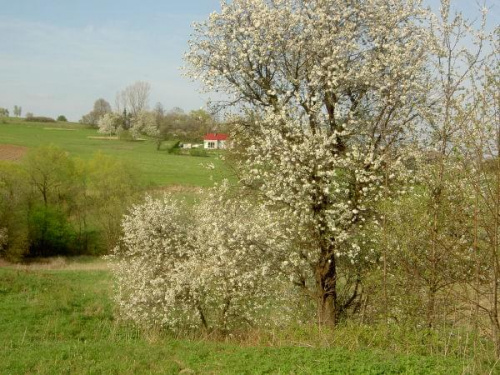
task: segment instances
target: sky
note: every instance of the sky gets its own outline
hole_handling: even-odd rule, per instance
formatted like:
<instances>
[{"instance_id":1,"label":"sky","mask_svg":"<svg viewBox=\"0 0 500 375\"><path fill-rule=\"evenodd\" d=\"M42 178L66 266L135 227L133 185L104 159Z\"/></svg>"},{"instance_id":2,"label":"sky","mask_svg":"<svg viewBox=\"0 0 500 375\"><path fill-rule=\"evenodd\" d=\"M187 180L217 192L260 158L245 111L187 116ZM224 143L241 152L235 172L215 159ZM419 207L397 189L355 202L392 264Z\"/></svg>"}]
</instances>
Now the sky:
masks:
<instances>
[{"instance_id":1,"label":"sky","mask_svg":"<svg viewBox=\"0 0 500 375\"><path fill-rule=\"evenodd\" d=\"M28 111L37 115L54 117L65 115L70 121L78 121L82 115L90 111L95 100L102 97L113 105L117 92L137 81L148 81L151 85L151 106L160 101L166 108L180 107L187 111L205 106L208 96L199 93L199 85L183 76L180 68L183 64L182 56L187 49L192 22L205 20L211 12L220 10L219 0L0 0L0 107L8 108L12 112L14 105L22 106L24 115ZM500 0L485 0L490 8L490 26L500 24ZM476 14L476 0L455 0L459 9L468 15ZM439 0L426 0L434 7Z\"/></svg>"}]
</instances>

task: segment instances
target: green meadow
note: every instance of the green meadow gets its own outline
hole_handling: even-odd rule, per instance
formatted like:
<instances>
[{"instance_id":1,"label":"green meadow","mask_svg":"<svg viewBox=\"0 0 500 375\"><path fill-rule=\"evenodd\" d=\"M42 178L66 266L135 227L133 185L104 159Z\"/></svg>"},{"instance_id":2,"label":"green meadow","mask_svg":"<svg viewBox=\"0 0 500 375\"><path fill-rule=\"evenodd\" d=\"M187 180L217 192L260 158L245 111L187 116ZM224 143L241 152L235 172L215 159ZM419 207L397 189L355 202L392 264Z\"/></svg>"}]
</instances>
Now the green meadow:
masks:
<instances>
[{"instance_id":1,"label":"green meadow","mask_svg":"<svg viewBox=\"0 0 500 375\"><path fill-rule=\"evenodd\" d=\"M187 334L180 338L166 332L146 330L119 320L117 308L113 301L114 286L111 272L103 259L87 258L60 258L30 265L0 263L0 374L369 374L458 374L495 373L498 365L487 356L490 350L482 349L451 335L444 342L425 332L397 332L389 327L375 328L363 325L339 327L333 332L325 332L313 325L242 333L221 337L205 333ZM0 123L0 152L2 145L24 146L30 149L49 144L59 146L75 158L90 159L97 151L125 161L139 170L141 183L148 188L178 188L179 193L189 192L189 187L207 187L231 174L215 152L204 158L169 154L165 149L157 151L153 140L137 141L110 140L92 138L102 136L95 131L73 123L38 124L10 118L7 123ZM205 168L206 163L214 163L215 170ZM470 354L475 349L479 355Z\"/></svg>"},{"instance_id":2,"label":"green meadow","mask_svg":"<svg viewBox=\"0 0 500 375\"><path fill-rule=\"evenodd\" d=\"M132 168L138 168L140 175L140 181L146 186L161 186L176 185L205 187L213 185L214 181L221 181L224 177L231 177L217 153L210 153L208 157L199 157L169 154L165 149L170 145L166 141L160 151L156 151L156 145L153 140L137 141L129 141L113 139L98 139L94 137L104 137L96 131L98 130L86 128L79 124L71 123L38 123L26 122L20 119L9 118L6 123L0 123L0 145L7 144L34 148L39 146L52 144L61 147L73 157L89 159L98 151L129 163ZM205 166L211 162L216 169L209 169Z\"/></svg>"},{"instance_id":3,"label":"green meadow","mask_svg":"<svg viewBox=\"0 0 500 375\"><path fill-rule=\"evenodd\" d=\"M335 346L326 339L318 339L318 343L302 342L298 332L294 341L281 336L283 332L275 332L265 337L244 340L230 339L196 338L189 340L176 338L166 333L142 331L116 319L116 309L112 300L113 284L111 275L102 262L88 261L50 270L34 267L13 266L0 268L0 374L447 374L474 373L471 362L455 357L397 353L356 345L354 340L350 342L338 335Z\"/></svg>"}]
</instances>

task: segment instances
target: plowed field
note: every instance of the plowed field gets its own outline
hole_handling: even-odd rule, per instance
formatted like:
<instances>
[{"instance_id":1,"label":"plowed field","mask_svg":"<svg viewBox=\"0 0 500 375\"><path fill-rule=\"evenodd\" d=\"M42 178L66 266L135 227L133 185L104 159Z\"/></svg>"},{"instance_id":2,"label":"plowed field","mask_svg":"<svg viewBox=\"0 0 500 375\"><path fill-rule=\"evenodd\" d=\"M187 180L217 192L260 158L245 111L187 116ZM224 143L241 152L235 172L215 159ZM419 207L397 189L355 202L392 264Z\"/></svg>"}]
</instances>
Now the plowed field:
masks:
<instances>
[{"instance_id":1,"label":"plowed field","mask_svg":"<svg viewBox=\"0 0 500 375\"><path fill-rule=\"evenodd\" d=\"M28 149L28 148L20 146L14 145L4 144L0 144L0 160L18 161L19 160L24 156Z\"/></svg>"}]
</instances>

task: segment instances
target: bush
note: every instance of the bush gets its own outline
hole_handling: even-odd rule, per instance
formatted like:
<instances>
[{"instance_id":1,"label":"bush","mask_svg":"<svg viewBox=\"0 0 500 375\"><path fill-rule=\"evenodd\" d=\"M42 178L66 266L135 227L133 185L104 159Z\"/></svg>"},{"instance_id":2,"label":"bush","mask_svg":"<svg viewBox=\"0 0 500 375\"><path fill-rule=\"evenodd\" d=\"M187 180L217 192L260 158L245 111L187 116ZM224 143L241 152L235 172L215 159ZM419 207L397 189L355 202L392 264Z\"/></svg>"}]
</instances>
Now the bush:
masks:
<instances>
[{"instance_id":1,"label":"bush","mask_svg":"<svg viewBox=\"0 0 500 375\"><path fill-rule=\"evenodd\" d=\"M3 108L0 107L0 123L6 123L9 116L9 111L7 109Z\"/></svg>"},{"instance_id":2,"label":"bush","mask_svg":"<svg viewBox=\"0 0 500 375\"><path fill-rule=\"evenodd\" d=\"M44 257L58 255L71 255L73 252L73 247L75 235L67 220L66 216L59 208L51 206L38 206L31 210L28 220L30 244L29 256L34 257Z\"/></svg>"},{"instance_id":3,"label":"bush","mask_svg":"<svg viewBox=\"0 0 500 375\"><path fill-rule=\"evenodd\" d=\"M281 251L289 243L286 238L279 238L279 247L273 245L276 222L252 203L244 201L240 195L234 199L221 199L227 192L222 189L214 189L196 209L168 195L162 200L147 199L144 204L135 206L124 218L122 244L115 249L112 257L116 266L115 272L120 292L117 296L122 316L144 326L159 326L175 331L200 328L224 333L257 325L272 325L287 322L289 309L283 308L292 299L289 292L276 271L283 260ZM271 245L274 251L265 252Z\"/></svg>"},{"instance_id":4,"label":"bush","mask_svg":"<svg viewBox=\"0 0 500 375\"><path fill-rule=\"evenodd\" d=\"M26 215L29 198L30 188L28 182L28 176L17 164L0 161L0 231L3 231L3 244L0 250L0 256L12 261L20 260L28 249L28 230L26 220Z\"/></svg>"},{"instance_id":5,"label":"bush","mask_svg":"<svg viewBox=\"0 0 500 375\"><path fill-rule=\"evenodd\" d=\"M41 257L59 255L103 254L115 247L121 234L121 218L135 198L139 185L133 165L99 154L88 161L72 160L65 151L54 146L46 146L30 151L26 158L19 164L0 162L0 257L19 262L25 257Z\"/></svg>"},{"instance_id":6,"label":"bush","mask_svg":"<svg viewBox=\"0 0 500 375\"><path fill-rule=\"evenodd\" d=\"M181 152L180 143L181 143L180 141L176 141L172 146L167 149L167 152L170 154L180 154Z\"/></svg>"},{"instance_id":7,"label":"bush","mask_svg":"<svg viewBox=\"0 0 500 375\"><path fill-rule=\"evenodd\" d=\"M207 157L209 156L206 150L197 148L193 148L189 150L189 155L197 157Z\"/></svg>"},{"instance_id":8,"label":"bush","mask_svg":"<svg viewBox=\"0 0 500 375\"><path fill-rule=\"evenodd\" d=\"M60 122L66 122L68 121L66 117L64 115L60 115L59 117L58 115L57 121Z\"/></svg>"},{"instance_id":9,"label":"bush","mask_svg":"<svg viewBox=\"0 0 500 375\"><path fill-rule=\"evenodd\" d=\"M53 118L41 116L32 116L30 117L26 117L26 121L31 122L51 123L56 122Z\"/></svg>"}]
</instances>

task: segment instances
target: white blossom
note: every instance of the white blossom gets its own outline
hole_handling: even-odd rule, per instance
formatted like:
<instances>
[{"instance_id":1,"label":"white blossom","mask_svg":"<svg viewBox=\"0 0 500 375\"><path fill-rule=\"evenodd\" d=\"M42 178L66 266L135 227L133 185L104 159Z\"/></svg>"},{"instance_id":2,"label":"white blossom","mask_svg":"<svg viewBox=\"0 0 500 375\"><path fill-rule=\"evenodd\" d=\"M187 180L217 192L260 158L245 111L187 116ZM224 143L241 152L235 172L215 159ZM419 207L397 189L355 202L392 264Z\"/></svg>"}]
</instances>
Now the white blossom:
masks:
<instances>
[{"instance_id":1,"label":"white blossom","mask_svg":"<svg viewBox=\"0 0 500 375\"><path fill-rule=\"evenodd\" d=\"M236 103L253 113L253 127L244 124L237 130L244 139L246 153L240 166L243 184L258 187L267 208L290 220L293 236L302 239L291 251L290 258L300 259L308 266L302 268L303 287L311 280L317 285L311 291L325 312L321 319L330 324L342 310L342 302L334 299L338 267L345 260L347 265L361 263L361 248L372 246L359 244L359 237L367 230L366 223L376 217L377 203L389 192L385 187L385 174L403 170L392 147L412 125L417 115L415 102L425 102L427 78L425 68L428 35L419 21L425 14L417 0L320 1L276 0L235 0L222 3L221 13L212 13L208 21L195 26L195 34L186 57L188 63L187 74L201 80L208 91L216 89L234 97Z\"/></svg>"}]
</instances>

